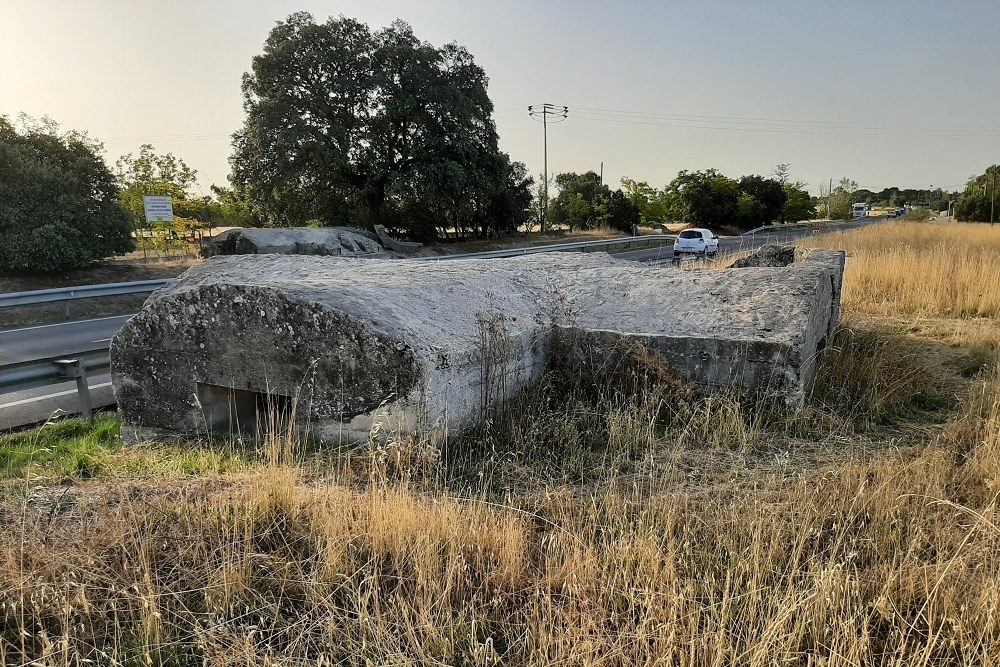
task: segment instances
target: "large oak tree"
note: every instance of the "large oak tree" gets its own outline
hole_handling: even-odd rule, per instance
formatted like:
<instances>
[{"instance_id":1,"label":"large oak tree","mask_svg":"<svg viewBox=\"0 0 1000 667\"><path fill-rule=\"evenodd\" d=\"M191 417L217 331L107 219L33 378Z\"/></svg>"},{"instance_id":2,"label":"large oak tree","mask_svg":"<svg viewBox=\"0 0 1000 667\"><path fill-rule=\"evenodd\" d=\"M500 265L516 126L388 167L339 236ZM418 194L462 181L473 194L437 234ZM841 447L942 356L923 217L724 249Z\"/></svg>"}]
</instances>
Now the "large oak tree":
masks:
<instances>
[{"instance_id":1,"label":"large oak tree","mask_svg":"<svg viewBox=\"0 0 1000 667\"><path fill-rule=\"evenodd\" d=\"M511 160L499 151L485 74L465 48L452 43L439 48L417 39L409 25L398 21L379 31L344 16L317 24L309 13L297 13L275 26L242 82L246 123L234 136L233 181L272 224L300 224L311 218L331 222L364 222L343 217L363 215L368 223L404 227L408 211L419 209L448 220L442 224L476 230L483 203L494 204L510 181ZM517 184L528 192L530 177Z\"/></svg>"}]
</instances>

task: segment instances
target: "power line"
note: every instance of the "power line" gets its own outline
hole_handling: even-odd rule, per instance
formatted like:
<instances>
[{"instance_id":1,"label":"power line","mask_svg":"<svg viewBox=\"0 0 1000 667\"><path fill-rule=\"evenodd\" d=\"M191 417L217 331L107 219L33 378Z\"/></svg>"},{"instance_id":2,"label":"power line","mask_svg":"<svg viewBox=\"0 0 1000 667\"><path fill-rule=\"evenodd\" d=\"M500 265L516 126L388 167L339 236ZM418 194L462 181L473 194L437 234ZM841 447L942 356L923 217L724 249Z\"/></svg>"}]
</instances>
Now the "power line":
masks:
<instances>
[{"instance_id":1,"label":"power line","mask_svg":"<svg viewBox=\"0 0 1000 667\"><path fill-rule=\"evenodd\" d=\"M540 233L545 231L545 218L547 211L548 203L547 154L547 123L552 122L563 122L568 116L569 111L567 106L557 106L550 103L546 103L539 105L529 105L527 109L530 117L541 122L543 127L543 200L539 213Z\"/></svg>"},{"instance_id":2,"label":"power line","mask_svg":"<svg viewBox=\"0 0 1000 667\"><path fill-rule=\"evenodd\" d=\"M918 124L844 121L811 120L742 116L726 116L670 113L604 109L585 107L574 107L575 112L603 115L621 116L642 118L705 121L703 122L716 121L722 122L741 121L751 124L812 125L854 126L870 128L910 128L940 130L994 131L999 128L992 126L947 125L941 124Z\"/></svg>"},{"instance_id":3,"label":"power line","mask_svg":"<svg viewBox=\"0 0 1000 667\"><path fill-rule=\"evenodd\" d=\"M770 126L755 126L737 123L710 125L691 124L696 121L661 122L602 116L583 112L574 112L574 117L584 120L638 125L742 132L751 132L771 134L784 134L846 136L921 137L964 138L979 138L987 136L1000 136L1000 128L993 128L986 132L973 133L965 131L960 133L892 132L884 132L873 129L869 130L850 128L832 128L828 130Z\"/></svg>"}]
</instances>

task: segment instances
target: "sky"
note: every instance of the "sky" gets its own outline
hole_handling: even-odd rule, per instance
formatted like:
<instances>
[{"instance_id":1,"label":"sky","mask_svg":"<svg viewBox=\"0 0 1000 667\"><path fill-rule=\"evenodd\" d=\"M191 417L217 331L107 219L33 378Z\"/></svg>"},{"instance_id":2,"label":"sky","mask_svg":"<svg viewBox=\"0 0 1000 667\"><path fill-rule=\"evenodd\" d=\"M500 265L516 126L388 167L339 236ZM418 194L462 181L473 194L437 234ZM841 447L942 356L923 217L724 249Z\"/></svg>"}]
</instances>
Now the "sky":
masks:
<instances>
[{"instance_id":1,"label":"sky","mask_svg":"<svg viewBox=\"0 0 1000 667\"><path fill-rule=\"evenodd\" d=\"M65 129L84 130L105 144L108 163L148 142L181 158L199 174L198 195L228 180L230 136L244 122L240 81L274 24L296 11L309 11L318 21L341 14L380 28L398 17L411 24L417 37L439 46L452 41L465 46L487 73L501 148L540 176L543 168L543 127L527 115L527 106L548 102L569 107L569 118L548 128L548 173L600 171L612 187L626 176L661 188L681 170L716 168L731 177L770 173L778 162L790 164L791 176L817 195L820 185L846 176L872 191L888 187L961 189L969 176L1000 160L1000 88L995 77L1000 56L1000 2L993 0L880 0L825 2L810 0L569 1L391 0L240 0L0 0L0 115L50 116Z\"/></svg>"}]
</instances>

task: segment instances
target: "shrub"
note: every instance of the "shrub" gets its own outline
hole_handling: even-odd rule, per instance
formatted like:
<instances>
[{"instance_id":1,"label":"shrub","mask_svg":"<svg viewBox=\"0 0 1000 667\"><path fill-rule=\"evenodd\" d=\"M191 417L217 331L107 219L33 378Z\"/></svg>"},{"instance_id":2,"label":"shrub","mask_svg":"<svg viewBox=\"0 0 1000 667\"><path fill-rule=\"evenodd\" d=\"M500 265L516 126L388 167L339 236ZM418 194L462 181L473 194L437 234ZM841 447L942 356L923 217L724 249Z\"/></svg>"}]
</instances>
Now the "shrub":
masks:
<instances>
[{"instance_id":1,"label":"shrub","mask_svg":"<svg viewBox=\"0 0 1000 667\"><path fill-rule=\"evenodd\" d=\"M5 117L0 117L0 271L56 271L87 266L94 261L131 250L133 243L127 214L117 202L118 191L114 178L98 153L99 147L78 133L58 134L55 124L32 126L19 133Z\"/></svg>"}]
</instances>

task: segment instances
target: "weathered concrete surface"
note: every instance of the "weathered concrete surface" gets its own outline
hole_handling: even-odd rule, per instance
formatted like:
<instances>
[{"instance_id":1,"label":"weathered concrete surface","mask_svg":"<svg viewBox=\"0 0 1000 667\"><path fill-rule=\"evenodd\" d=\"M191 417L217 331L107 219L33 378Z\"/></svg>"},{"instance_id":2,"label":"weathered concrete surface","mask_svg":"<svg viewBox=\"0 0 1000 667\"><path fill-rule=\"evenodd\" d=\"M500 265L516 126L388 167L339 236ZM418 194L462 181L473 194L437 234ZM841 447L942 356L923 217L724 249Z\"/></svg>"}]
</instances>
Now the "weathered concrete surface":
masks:
<instances>
[{"instance_id":1,"label":"weathered concrete surface","mask_svg":"<svg viewBox=\"0 0 1000 667\"><path fill-rule=\"evenodd\" d=\"M416 252L421 248L423 244L415 242L401 241L391 238L383 225L375 225L376 235L383 246L395 252L402 254L412 254Z\"/></svg>"},{"instance_id":2,"label":"weathered concrete surface","mask_svg":"<svg viewBox=\"0 0 1000 667\"><path fill-rule=\"evenodd\" d=\"M230 230L214 238L204 249L203 256L208 257L223 255L270 254L336 256L351 256L376 255L385 253L376 235L362 230L345 227L324 228L242 228Z\"/></svg>"},{"instance_id":3,"label":"weathered concrete surface","mask_svg":"<svg viewBox=\"0 0 1000 667\"><path fill-rule=\"evenodd\" d=\"M585 344L624 335L659 352L703 391L747 391L773 393L791 404L801 403L815 367L815 357L836 326L844 254L817 249L789 266L689 271L649 267L594 254L566 254L446 263L396 262L269 255L213 258L152 295L141 312L112 341L112 379L128 440L231 429L234 411L242 425L254 411L274 408L260 396L271 393L283 406L296 401L300 421L310 423L313 434L326 439L364 440L374 427L388 433L427 429L444 432L461 428L499 397L540 375L552 326L573 328Z\"/></svg>"}]
</instances>

